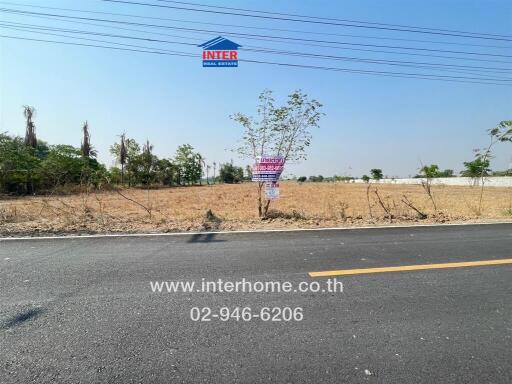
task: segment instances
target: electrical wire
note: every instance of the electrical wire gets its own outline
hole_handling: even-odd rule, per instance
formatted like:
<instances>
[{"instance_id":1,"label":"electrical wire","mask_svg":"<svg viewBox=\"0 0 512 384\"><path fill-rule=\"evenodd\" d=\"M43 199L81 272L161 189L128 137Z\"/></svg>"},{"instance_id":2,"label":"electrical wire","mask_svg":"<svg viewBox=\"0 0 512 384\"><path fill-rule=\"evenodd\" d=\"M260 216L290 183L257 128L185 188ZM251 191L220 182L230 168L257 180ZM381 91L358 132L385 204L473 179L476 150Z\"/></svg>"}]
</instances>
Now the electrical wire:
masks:
<instances>
[{"instance_id":1,"label":"electrical wire","mask_svg":"<svg viewBox=\"0 0 512 384\"><path fill-rule=\"evenodd\" d=\"M164 5L121 0L101 0L106 2L162 8L175 9L189 11L208 13L220 14L247 17L254 18L295 22L337 26L375 29L384 30L416 33L460 37L467 38L493 40L506 41L512 41L512 36L497 37L501 35L477 34L469 34L445 32L441 32L422 30L418 30L407 28L390 27L362 25L347 23L312 20L303 20L289 17L254 15L243 13L200 9L184 7Z\"/></svg>"},{"instance_id":2,"label":"electrical wire","mask_svg":"<svg viewBox=\"0 0 512 384\"><path fill-rule=\"evenodd\" d=\"M501 73L508 70L504 68L469 67L459 66L446 68L443 64L429 63L403 62L388 60L376 60L353 57L328 55L301 52L270 49L265 47L253 46L246 48L240 48L245 51L265 53L290 56L295 56L311 58L349 61L370 64L381 64L395 66L400 66L416 68L429 69L459 73L466 73L479 75L481 74L470 69L479 69L480 71L495 72ZM136 40L159 43L188 45L196 47L198 43L190 43L144 37L131 36L91 31L51 27L11 22L0 24L3 28L15 28L18 30L40 30L78 34L82 34ZM187 38L182 36L173 36L180 38Z\"/></svg>"},{"instance_id":3,"label":"electrical wire","mask_svg":"<svg viewBox=\"0 0 512 384\"><path fill-rule=\"evenodd\" d=\"M356 20L322 17L307 15L292 14L288 13L273 12L249 9L238 8L222 6L216 6L204 4L171 0L155 0L160 2L180 4L198 6L210 8L234 10L255 13L271 14L283 16L287 16L304 18L321 20L325 20L357 23L361 24L365 24L386 26L421 29L433 31L452 32L470 34L477 34L489 36L506 37L512 38L512 36L508 35L503 35L473 32L445 29L424 27L407 25L372 22Z\"/></svg>"},{"instance_id":4,"label":"electrical wire","mask_svg":"<svg viewBox=\"0 0 512 384\"><path fill-rule=\"evenodd\" d=\"M399 41L403 41L420 43L454 45L478 47L504 49L511 49L512 47L508 46L500 46L455 42L443 41L423 40L391 37L345 34L313 31L309 30L303 30L276 28L231 24L226 24L188 20L159 17L146 16L122 13L96 11L68 8L43 6L21 3L14 3L6 1L0 1L0 4L12 5L20 7L24 7L82 13L95 14L114 16L128 17L151 20L168 21L184 23L189 23L203 25L210 25L234 28L251 29L273 31L314 35L334 36L356 38L384 40ZM255 12L267 13L263 11L252 11ZM230 7L217 7L230 9Z\"/></svg>"},{"instance_id":5,"label":"electrical wire","mask_svg":"<svg viewBox=\"0 0 512 384\"><path fill-rule=\"evenodd\" d=\"M407 73L379 71L352 69L335 67L317 66L301 64L274 62L260 60L242 59L238 61L251 63L300 68L340 72L363 74L382 76L406 78L430 80L451 82L470 83L493 85L510 86L510 84L505 84L500 82L488 81L477 78L459 76L435 75ZM90 47L96 47L106 49L112 49L163 55L190 57L195 57L197 56L187 52L170 53L160 50L155 50L148 47L147 50L115 47L109 46L50 40L29 38L17 36L0 35L0 37L21 40L61 44Z\"/></svg>"},{"instance_id":6,"label":"electrical wire","mask_svg":"<svg viewBox=\"0 0 512 384\"><path fill-rule=\"evenodd\" d=\"M117 24L132 25L147 27L160 28L198 32L205 32L258 39L271 40L300 42L303 44L308 44L308 42L318 42L330 44L335 44L338 46L330 46L330 48L337 48L350 49L344 46L351 46L386 47L386 48L425 51L454 53L483 56L512 57L512 55L501 55L473 52L425 49L427 48L422 48L391 46L385 46L369 44L363 44L333 41L320 40L268 35L251 34L235 32L179 27L165 25L142 23L133 22L118 20L90 18L86 17L73 16L14 10L10 9L0 8L0 12L4 12L23 15L46 16L68 19L73 19L113 23ZM357 50L384 53L421 56L456 59L502 63L511 63L507 61L499 60L484 59L472 57L466 57L448 56L428 54L394 51L380 51L358 48L349 48L353 50Z\"/></svg>"}]
</instances>

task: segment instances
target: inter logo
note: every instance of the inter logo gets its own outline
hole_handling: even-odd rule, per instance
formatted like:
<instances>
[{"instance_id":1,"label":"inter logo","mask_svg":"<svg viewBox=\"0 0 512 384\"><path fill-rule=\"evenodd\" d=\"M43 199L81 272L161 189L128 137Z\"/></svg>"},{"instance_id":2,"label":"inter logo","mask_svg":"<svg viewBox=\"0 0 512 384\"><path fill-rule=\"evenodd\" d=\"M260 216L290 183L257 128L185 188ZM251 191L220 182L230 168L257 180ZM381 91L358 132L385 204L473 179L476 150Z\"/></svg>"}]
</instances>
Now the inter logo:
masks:
<instances>
[{"instance_id":1,"label":"inter logo","mask_svg":"<svg viewBox=\"0 0 512 384\"><path fill-rule=\"evenodd\" d=\"M240 45L220 36L198 46L203 48L203 67L238 67L238 48L242 46Z\"/></svg>"}]
</instances>

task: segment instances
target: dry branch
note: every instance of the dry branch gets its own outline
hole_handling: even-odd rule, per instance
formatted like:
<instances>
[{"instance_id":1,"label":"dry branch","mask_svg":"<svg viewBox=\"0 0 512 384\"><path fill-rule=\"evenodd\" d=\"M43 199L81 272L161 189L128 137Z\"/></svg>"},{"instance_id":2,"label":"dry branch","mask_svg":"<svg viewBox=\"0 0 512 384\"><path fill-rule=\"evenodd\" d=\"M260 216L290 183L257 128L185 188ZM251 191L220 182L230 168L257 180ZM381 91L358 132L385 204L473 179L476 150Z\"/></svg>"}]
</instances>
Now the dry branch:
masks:
<instances>
[{"instance_id":1,"label":"dry branch","mask_svg":"<svg viewBox=\"0 0 512 384\"><path fill-rule=\"evenodd\" d=\"M145 210L146 210L150 218L152 217L152 209L147 207L133 199L130 198L121 193L117 188L114 188L115 192L116 192L121 196L127 200L132 202L143 208Z\"/></svg>"},{"instance_id":2,"label":"dry branch","mask_svg":"<svg viewBox=\"0 0 512 384\"><path fill-rule=\"evenodd\" d=\"M387 215L390 221L391 223L393 218L390 207L385 205L378 192L378 191L377 187L374 192L377 197L378 202Z\"/></svg>"},{"instance_id":3,"label":"dry branch","mask_svg":"<svg viewBox=\"0 0 512 384\"><path fill-rule=\"evenodd\" d=\"M404 193L402 200L403 203L407 206L412 209L418 214L421 219L425 219L427 218L427 214L426 214L418 209L418 208L414 206L412 202L408 199L408 198Z\"/></svg>"},{"instance_id":4,"label":"dry branch","mask_svg":"<svg viewBox=\"0 0 512 384\"><path fill-rule=\"evenodd\" d=\"M371 185L369 182L366 189L366 194L368 206L369 215L371 219L373 219L372 208L371 210L370 193Z\"/></svg>"}]
</instances>

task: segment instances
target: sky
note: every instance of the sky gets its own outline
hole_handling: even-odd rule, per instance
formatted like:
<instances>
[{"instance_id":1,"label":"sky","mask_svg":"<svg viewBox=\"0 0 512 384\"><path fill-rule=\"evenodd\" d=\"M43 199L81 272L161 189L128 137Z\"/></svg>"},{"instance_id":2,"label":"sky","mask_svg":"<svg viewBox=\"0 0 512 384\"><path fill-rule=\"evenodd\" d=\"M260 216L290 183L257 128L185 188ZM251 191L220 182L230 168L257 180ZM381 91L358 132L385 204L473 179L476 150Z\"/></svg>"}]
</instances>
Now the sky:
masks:
<instances>
[{"instance_id":1,"label":"sky","mask_svg":"<svg viewBox=\"0 0 512 384\"><path fill-rule=\"evenodd\" d=\"M100 1L21 1L0 2L0 8L46 13L44 18L0 11L0 23L14 23L167 40L186 44L169 44L81 34L87 38L190 53L193 57L175 56L0 38L0 132L24 135L23 105L33 105L37 111L35 119L38 138L53 144L80 145L82 123L87 119L99 160L110 166L114 161L108 150L122 132L142 143L148 138L154 145L155 154L162 157L172 157L178 145L189 143L205 157L208 163L233 161L242 166L252 163L232 152L243 131L229 116L237 112L255 116L259 93L266 89L272 90L278 104L285 102L288 94L299 88L323 104L324 116L315 130L307 161L287 165L285 175L363 175L373 168L381 168L386 176L404 177L416 174L421 164L437 163L442 169L462 170L464 161L473 159L473 150L488 144L487 130L502 120L512 119L512 86L425 80L239 62L239 68L202 68L201 49L196 46L221 34L246 48L255 47L372 59L430 62L491 68L512 68L512 39L470 39L461 37L277 20ZM471 1L465 0L395 1L360 0L354 1L226 1L196 0L196 3L284 13L512 36L512 1ZM278 55L259 52L239 51L240 59L365 70L424 73L471 77L508 76L472 69L472 73L434 72L427 69ZM98 45L107 44L51 35L1 26L0 35ZM105 23L96 20L72 19L75 23L58 20L48 14L72 15L87 18L118 20L202 30L196 31ZM498 170L512 168L512 144L497 146L491 168ZM280 42L229 35L236 33L301 38ZM353 49L384 50L374 45L412 47L424 50L387 49L388 53L363 51ZM141 0L137 2L184 7L188 5L151 0ZM76 10L135 15L139 17L85 13ZM464 51L480 54L452 54L437 50ZM31 7L26 5L74 9L70 11ZM318 40L343 42L347 44L318 43ZM464 57L457 59L440 58L435 56ZM303 40L316 40L317 46Z\"/></svg>"}]
</instances>

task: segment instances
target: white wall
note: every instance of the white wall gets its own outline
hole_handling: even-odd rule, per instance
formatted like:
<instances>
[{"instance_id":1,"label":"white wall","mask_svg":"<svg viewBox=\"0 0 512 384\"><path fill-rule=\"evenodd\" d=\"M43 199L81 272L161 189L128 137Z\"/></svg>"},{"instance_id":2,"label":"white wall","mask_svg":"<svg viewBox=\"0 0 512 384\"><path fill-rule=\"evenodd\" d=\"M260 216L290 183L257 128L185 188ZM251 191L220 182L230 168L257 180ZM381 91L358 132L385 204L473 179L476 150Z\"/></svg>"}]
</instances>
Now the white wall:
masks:
<instances>
[{"instance_id":1,"label":"white wall","mask_svg":"<svg viewBox=\"0 0 512 384\"><path fill-rule=\"evenodd\" d=\"M432 178L432 185L446 185L463 186L480 185L480 178L475 179L466 177L453 177L449 178ZM512 187L512 176L508 176L504 177L484 177L485 186L494 187ZM373 180L369 181L372 183L389 184L420 184L426 179L418 178L399 178L395 179L382 179L378 181ZM364 181L356 178L355 183L363 183Z\"/></svg>"}]
</instances>

